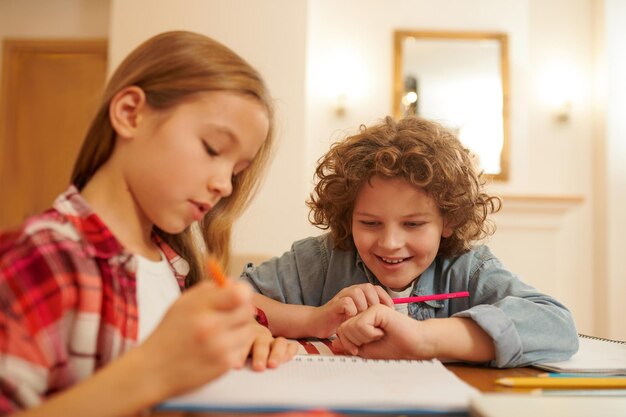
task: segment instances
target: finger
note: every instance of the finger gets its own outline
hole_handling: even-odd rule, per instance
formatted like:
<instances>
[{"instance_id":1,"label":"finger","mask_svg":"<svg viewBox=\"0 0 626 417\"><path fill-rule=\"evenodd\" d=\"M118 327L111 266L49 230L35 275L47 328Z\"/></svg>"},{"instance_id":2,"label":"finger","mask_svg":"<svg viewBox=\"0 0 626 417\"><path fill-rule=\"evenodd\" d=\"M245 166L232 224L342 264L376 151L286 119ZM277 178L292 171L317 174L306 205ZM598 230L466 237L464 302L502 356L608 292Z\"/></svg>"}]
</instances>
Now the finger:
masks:
<instances>
[{"instance_id":1,"label":"finger","mask_svg":"<svg viewBox=\"0 0 626 417\"><path fill-rule=\"evenodd\" d=\"M270 352L270 348L272 341L272 337L266 337L263 336L256 338L252 347L252 361L251 365L253 370L258 371L262 371L266 369L268 363L268 359Z\"/></svg>"},{"instance_id":2,"label":"finger","mask_svg":"<svg viewBox=\"0 0 626 417\"><path fill-rule=\"evenodd\" d=\"M234 368L239 369L243 367L250 356L254 355L253 348L254 350L257 333L253 330L253 326L248 325L240 328L233 332L231 345L233 352ZM254 359L250 358L252 362Z\"/></svg>"},{"instance_id":3,"label":"finger","mask_svg":"<svg viewBox=\"0 0 626 417\"><path fill-rule=\"evenodd\" d=\"M369 284L363 288L364 294L366 298L368 306L380 304L381 300L381 293L377 290L380 289L384 294L385 292L382 287Z\"/></svg>"},{"instance_id":4,"label":"finger","mask_svg":"<svg viewBox=\"0 0 626 417\"><path fill-rule=\"evenodd\" d=\"M348 353L346 349L344 347L340 339L338 337L334 339L333 339L331 343L332 344L332 348L334 352L343 353Z\"/></svg>"},{"instance_id":5,"label":"finger","mask_svg":"<svg viewBox=\"0 0 626 417\"><path fill-rule=\"evenodd\" d=\"M253 334L250 330L250 326L243 326L235 329L219 329L203 341L205 360L212 364L221 364L227 369L240 368L244 365L250 351Z\"/></svg>"},{"instance_id":6,"label":"finger","mask_svg":"<svg viewBox=\"0 0 626 417\"><path fill-rule=\"evenodd\" d=\"M367 308L367 300L363 291L362 286L370 284L358 284L343 289L334 297L339 300L346 298L351 298L353 301L353 303L357 309L357 311L362 311Z\"/></svg>"},{"instance_id":7,"label":"finger","mask_svg":"<svg viewBox=\"0 0 626 417\"><path fill-rule=\"evenodd\" d=\"M380 302L381 303L389 307L394 307L394 304L392 299L390 295L386 292L384 288L380 286L374 286L375 290L377 293L378 298Z\"/></svg>"},{"instance_id":8,"label":"finger","mask_svg":"<svg viewBox=\"0 0 626 417\"><path fill-rule=\"evenodd\" d=\"M367 343L377 340L381 339L384 335L384 331L376 326L375 318L370 316L374 315L369 311L367 312L371 314L364 314L356 317L352 326L354 333L354 338L358 340L361 345Z\"/></svg>"},{"instance_id":9,"label":"finger","mask_svg":"<svg viewBox=\"0 0 626 417\"><path fill-rule=\"evenodd\" d=\"M352 355L357 355L359 347L364 343L359 326L361 322L359 319L363 313L342 323L337 330L337 336L340 340L345 351Z\"/></svg>"},{"instance_id":10,"label":"finger","mask_svg":"<svg viewBox=\"0 0 626 417\"><path fill-rule=\"evenodd\" d=\"M347 317L351 317L355 316L358 312L359 311L352 297L345 297L339 300L340 312L341 314L346 316Z\"/></svg>"},{"instance_id":11,"label":"finger","mask_svg":"<svg viewBox=\"0 0 626 417\"><path fill-rule=\"evenodd\" d=\"M204 309L203 314L212 315L225 327L240 327L249 325L254 323L248 304L243 304L226 310Z\"/></svg>"},{"instance_id":12,"label":"finger","mask_svg":"<svg viewBox=\"0 0 626 417\"><path fill-rule=\"evenodd\" d=\"M365 312L343 323L338 330L342 335L354 345L359 347L367 343L381 339L384 335L384 331L376 327L375 323L376 317L375 311L370 309Z\"/></svg>"},{"instance_id":13,"label":"finger","mask_svg":"<svg viewBox=\"0 0 626 417\"><path fill-rule=\"evenodd\" d=\"M381 342L377 341L361 346L359 350L359 356L368 359L391 359L388 355L383 354L381 351Z\"/></svg>"},{"instance_id":14,"label":"finger","mask_svg":"<svg viewBox=\"0 0 626 417\"><path fill-rule=\"evenodd\" d=\"M346 334L346 327L343 325L338 328L337 333L337 338L333 340L333 346L338 347L342 351L350 355L356 355L358 352L358 346L354 344Z\"/></svg>"},{"instance_id":15,"label":"finger","mask_svg":"<svg viewBox=\"0 0 626 417\"><path fill-rule=\"evenodd\" d=\"M289 340L286 355L283 356L283 362L285 362L289 361L297 354L299 347L299 346L296 342L290 341Z\"/></svg>"},{"instance_id":16,"label":"finger","mask_svg":"<svg viewBox=\"0 0 626 417\"><path fill-rule=\"evenodd\" d=\"M358 312L366 310L368 306L368 300L363 286L360 286L351 290L350 296L353 300Z\"/></svg>"},{"instance_id":17,"label":"finger","mask_svg":"<svg viewBox=\"0 0 626 417\"><path fill-rule=\"evenodd\" d=\"M276 367L282 363L289 361L296 353L298 349L297 344L286 339L282 337L277 337L273 342L271 347L271 351L268 360L268 367L272 368Z\"/></svg>"},{"instance_id":18,"label":"finger","mask_svg":"<svg viewBox=\"0 0 626 417\"><path fill-rule=\"evenodd\" d=\"M226 311L207 309L191 311L187 320L190 325L190 329L194 332L194 338L196 343L214 343L215 339L222 338L232 345L239 346L242 340L234 338L233 334L242 335L238 337L253 337L253 332L249 329L251 320L248 310L245 305L237 308ZM250 349L250 344L245 348Z\"/></svg>"}]
</instances>

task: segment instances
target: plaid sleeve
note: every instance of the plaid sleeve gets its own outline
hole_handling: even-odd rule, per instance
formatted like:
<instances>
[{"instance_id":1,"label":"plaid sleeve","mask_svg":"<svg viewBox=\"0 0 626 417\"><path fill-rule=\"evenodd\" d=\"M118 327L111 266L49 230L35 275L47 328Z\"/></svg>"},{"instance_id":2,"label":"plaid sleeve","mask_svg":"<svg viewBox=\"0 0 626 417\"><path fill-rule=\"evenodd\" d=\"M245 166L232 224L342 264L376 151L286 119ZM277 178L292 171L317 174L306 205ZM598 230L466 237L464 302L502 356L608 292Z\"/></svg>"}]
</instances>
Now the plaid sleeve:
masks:
<instances>
[{"instance_id":1,"label":"plaid sleeve","mask_svg":"<svg viewBox=\"0 0 626 417\"><path fill-rule=\"evenodd\" d=\"M0 241L0 414L38 405L46 395L64 388L73 382L68 359L68 346L67 342L68 320L76 315L76 304L77 296L73 278L75 274L74 263L69 255L71 243L66 240L58 241L42 235L31 236L1 235Z\"/></svg>"}]
</instances>

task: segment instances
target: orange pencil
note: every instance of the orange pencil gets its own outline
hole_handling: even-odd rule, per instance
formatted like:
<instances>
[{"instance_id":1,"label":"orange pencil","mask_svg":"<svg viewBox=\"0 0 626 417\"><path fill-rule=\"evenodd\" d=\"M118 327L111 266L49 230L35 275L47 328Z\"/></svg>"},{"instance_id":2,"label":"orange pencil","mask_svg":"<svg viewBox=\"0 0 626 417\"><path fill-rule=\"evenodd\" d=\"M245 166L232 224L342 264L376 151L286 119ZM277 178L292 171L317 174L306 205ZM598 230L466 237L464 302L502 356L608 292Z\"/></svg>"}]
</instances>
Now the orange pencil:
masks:
<instances>
[{"instance_id":1,"label":"orange pencil","mask_svg":"<svg viewBox=\"0 0 626 417\"><path fill-rule=\"evenodd\" d=\"M207 268L210 274L215 281L220 287L224 287L227 283L227 279L222 270L217 260L213 257L209 257L207 264Z\"/></svg>"}]
</instances>

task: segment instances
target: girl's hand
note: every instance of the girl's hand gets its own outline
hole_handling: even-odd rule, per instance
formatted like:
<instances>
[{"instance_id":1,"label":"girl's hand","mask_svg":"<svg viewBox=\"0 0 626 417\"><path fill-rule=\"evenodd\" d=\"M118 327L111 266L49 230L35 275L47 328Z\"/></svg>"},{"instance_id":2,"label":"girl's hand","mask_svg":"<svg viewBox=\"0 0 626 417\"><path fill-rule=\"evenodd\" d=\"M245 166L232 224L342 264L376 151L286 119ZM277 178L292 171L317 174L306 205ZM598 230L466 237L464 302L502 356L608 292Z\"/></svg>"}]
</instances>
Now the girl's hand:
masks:
<instances>
[{"instance_id":1,"label":"girl's hand","mask_svg":"<svg viewBox=\"0 0 626 417\"><path fill-rule=\"evenodd\" d=\"M251 350L251 357L252 361L251 365L254 370L262 371L268 368L275 368L281 364L290 360L296 353L298 349L298 345L282 337L273 337L270 330L254 321L251 324L256 335Z\"/></svg>"},{"instance_id":2,"label":"girl's hand","mask_svg":"<svg viewBox=\"0 0 626 417\"><path fill-rule=\"evenodd\" d=\"M368 307L376 305L382 305L393 308L393 301L386 291L381 286L377 286L370 284L358 284L343 289L329 301L325 305L318 307L312 316L309 328L313 330L312 334L319 338L327 338L331 336L335 333L338 326L346 320L368 309Z\"/></svg>"},{"instance_id":3,"label":"girl's hand","mask_svg":"<svg viewBox=\"0 0 626 417\"><path fill-rule=\"evenodd\" d=\"M212 283L201 283L183 293L170 308L153 334L137 349L142 351L140 355L135 355L143 360L147 376L159 398L166 398L199 386L213 380L232 368L242 367L247 358L254 340L258 337L257 329L251 325L251 312L253 308L251 301L252 292L249 286L243 283L233 283L223 288L219 287Z\"/></svg>"},{"instance_id":4,"label":"girl's hand","mask_svg":"<svg viewBox=\"0 0 626 417\"><path fill-rule=\"evenodd\" d=\"M333 342L333 347L352 355L357 355L367 358L402 359L430 359L435 357L435 348L433 344L428 342L428 338L423 326L424 322L416 320L383 305L373 305L363 312L341 324L337 330L337 337Z\"/></svg>"}]
</instances>

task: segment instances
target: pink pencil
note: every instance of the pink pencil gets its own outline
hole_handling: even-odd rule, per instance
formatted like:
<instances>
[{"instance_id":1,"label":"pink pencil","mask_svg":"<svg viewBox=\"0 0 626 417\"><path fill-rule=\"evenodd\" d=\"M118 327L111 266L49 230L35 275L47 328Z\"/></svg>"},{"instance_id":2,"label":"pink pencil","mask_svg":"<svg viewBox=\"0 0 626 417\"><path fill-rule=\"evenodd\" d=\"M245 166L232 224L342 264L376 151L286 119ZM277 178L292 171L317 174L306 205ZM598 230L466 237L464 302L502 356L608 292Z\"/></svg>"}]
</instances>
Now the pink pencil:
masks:
<instances>
[{"instance_id":1,"label":"pink pencil","mask_svg":"<svg viewBox=\"0 0 626 417\"><path fill-rule=\"evenodd\" d=\"M436 294L430 295L409 297L399 298L394 298L393 301L394 304L410 303L415 302L421 302L426 301L447 299L456 298L468 297L470 292L464 291L462 292L458 292L443 294Z\"/></svg>"}]
</instances>

